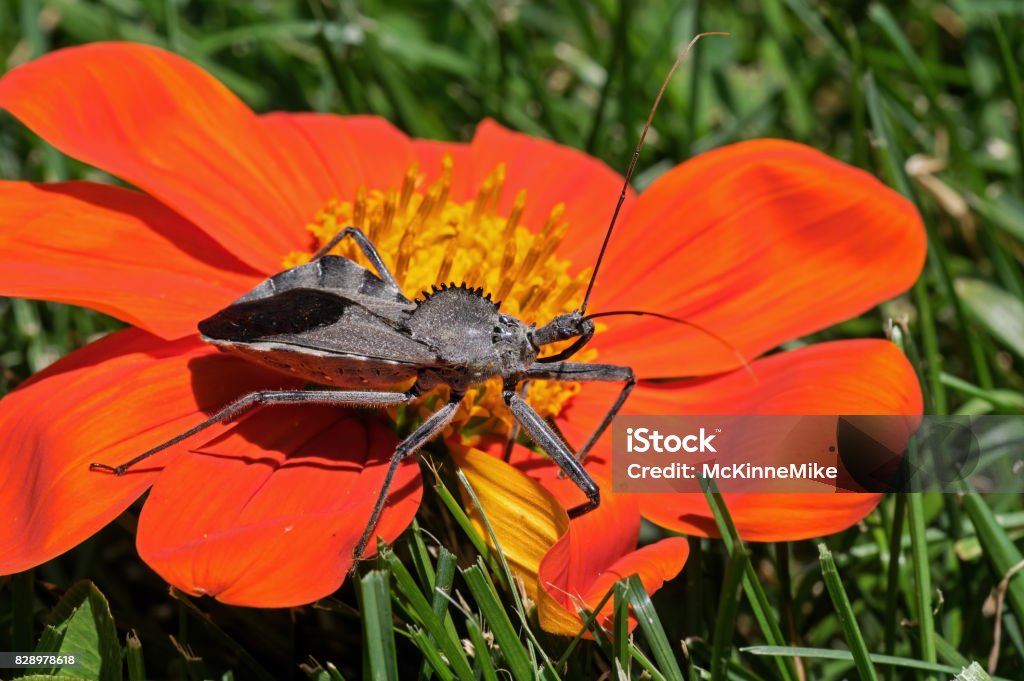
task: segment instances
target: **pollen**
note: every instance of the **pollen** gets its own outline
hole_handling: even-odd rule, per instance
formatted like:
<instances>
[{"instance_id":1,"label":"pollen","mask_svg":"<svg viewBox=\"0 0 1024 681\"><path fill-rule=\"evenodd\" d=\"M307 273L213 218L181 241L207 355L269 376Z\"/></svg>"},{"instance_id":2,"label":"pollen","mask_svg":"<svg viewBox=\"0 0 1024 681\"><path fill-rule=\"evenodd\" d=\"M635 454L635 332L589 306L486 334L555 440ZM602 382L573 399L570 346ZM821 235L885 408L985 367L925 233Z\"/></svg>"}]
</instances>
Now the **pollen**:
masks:
<instances>
[{"instance_id":1,"label":"pollen","mask_svg":"<svg viewBox=\"0 0 1024 681\"><path fill-rule=\"evenodd\" d=\"M579 306L591 271L571 272L570 262L554 255L568 229L564 204L555 205L542 225L526 225L521 222L528 195L519 189L507 214L500 213L498 207L505 188L506 167L500 163L485 178L470 201L450 198L454 161L449 155L443 159L441 177L426 184L416 163L409 168L400 186L387 188L360 187L351 199L331 198L307 227L312 236L310 251L289 253L283 264L287 267L303 264L345 226L358 226L370 238L410 300L439 283L458 282L489 292L502 311L539 326ZM476 444L481 438L508 434L513 421L503 402L501 379L494 379L468 392L451 427L458 430L465 444ZM556 417L581 387L577 383L530 381L526 398L543 417ZM354 243L345 239L331 252L354 260L373 270ZM597 352L587 347L573 359L592 362ZM554 345L546 353L558 352Z\"/></svg>"}]
</instances>

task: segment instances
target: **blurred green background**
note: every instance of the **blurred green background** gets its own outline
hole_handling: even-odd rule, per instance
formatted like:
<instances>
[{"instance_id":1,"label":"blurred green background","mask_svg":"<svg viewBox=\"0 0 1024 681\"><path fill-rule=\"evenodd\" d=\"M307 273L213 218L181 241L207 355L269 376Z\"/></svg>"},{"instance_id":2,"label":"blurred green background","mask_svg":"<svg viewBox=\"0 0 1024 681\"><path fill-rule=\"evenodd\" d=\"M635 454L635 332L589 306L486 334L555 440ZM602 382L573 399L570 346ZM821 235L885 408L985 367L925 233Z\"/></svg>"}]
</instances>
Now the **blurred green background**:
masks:
<instances>
[{"instance_id":1,"label":"blurred green background","mask_svg":"<svg viewBox=\"0 0 1024 681\"><path fill-rule=\"evenodd\" d=\"M920 374L929 413L1024 413L1024 172L1024 96L1021 78L1024 3L1017 0L921 0L901 3L819 2L812 0L629 2L334 2L139 0L0 0L0 72L64 46L100 40L135 40L167 47L204 66L258 111L302 110L383 115L413 136L468 140L477 122L488 116L510 127L585 150L624 170L651 104L679 49L700 31L728 31L731 37L702 40L670 84L639 164L637 189L693 154L737 140L769 136L801 141L872 172L917 202L930 234L930 260L919 284L907 296L806 340L883 335L887 319L908 323L900 338ZM952 666L988 657L996 634L984 599L1021 557L1024 507L1017 497L968 497L890 498L861 526L829 539L867 650ZM204 603L202 616L168 596L158 580L133 555L129 534L116 525L66 557L6 583L0 591L0 649L26 637L15 616L27 588L36 619L75 578L91 577L107 592L120 627L139 630L153 678L218 676L295 678L308 654L332 660L350 677L376 669L363 644L353 585L345 586L333 610L257 613ZM722 576L731 561L721 542L691 540L693 556L683 576L654 598L673 656L689 679L713 668L719 679L866 678L867 671L848 660L805 660L779 665L738 648L773 640L757 621L749 590L733 606L719 592L738 585ZM750 547L752 564L782 625L784 643L823 648L856 648L856 641L824 583L814 542ZM0 299L0 394L79 345L119 326L101 315L56 304ZM112 179L59 154L5 114L0 117L0 179ZM1024 577L1010 580L996 667L1004 678L1024 678ZM568 677L593 678L612 667L616 650L585 642L572 654ZM877 674L891 678L946 678L950 675L882 664ZM171 633L207 662L202 672L168 641ZM637 655L654 655L659 646L638 634ZM394 626L404 632L415 619L398 609ZM401 658L401 671L418 670L418 654ZM626 671L640 678L640 658L626 656ZM547 642L559 657L566 642ZM401 651L418 646L399 635ZM690 641L685 657L678 640Z\"/></svg>"}]
</instances>

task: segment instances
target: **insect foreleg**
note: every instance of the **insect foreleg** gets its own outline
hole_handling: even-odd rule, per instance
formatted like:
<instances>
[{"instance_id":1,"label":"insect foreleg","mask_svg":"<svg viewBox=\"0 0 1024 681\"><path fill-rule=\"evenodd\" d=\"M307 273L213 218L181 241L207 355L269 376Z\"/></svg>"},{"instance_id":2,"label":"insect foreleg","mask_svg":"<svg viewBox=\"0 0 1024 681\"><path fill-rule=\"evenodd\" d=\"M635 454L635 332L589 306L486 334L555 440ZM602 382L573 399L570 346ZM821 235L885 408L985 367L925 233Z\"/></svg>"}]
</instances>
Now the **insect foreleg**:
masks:
<instances>
[{"instance_id":1,"label":"insect foreleg","mask_svg":"<svg viewBox=\"0 0 1024 681\"><path fill-rule=\"evenodd\" d=\"M401 461L421 448L449 424L457 412L463 394L453 392L449 402L423 422L419 427L397 446L393 454L383 483L368 523L353 552L353 564L350 571L354 572L368 543L372 536L386 503L389 490L394 476Z\"/></svg>"},{"instance_id":2,"label":"insect foreleg","mask_svg":"<svg viewBox=\"0 0 1024 681\"><path fill-rule=\"evenodd\" d=\"M343 238L350 236L354 239L362 252L375 268L379 276L387 283L399 290L402 290L372 243L359 228L350 226L343 229L337 234L313 256L312 261L325 255L336 246Z\"/></svg>"},{"instance_id":3,"label":"insect foreleg","mask_svg":"<svg viewBox=\"0 0 1024 681\"><path fill-rule=\"evenodd\" d=\"M420 394L418 387L414 386L410 390L403 392L385 392L318 390L300 390L260 391L247 394L222 409L205 421L177 436L117 466L91 462L90 469L123 475L129 468L163 450L179 443L218 423L229 421L252 409L272 405L295 404L310 404L361 407L383 407L401 404L417 398Z\"/></svg>"},{"instance_id":4,"label":"insect foreleg","mask_svg":"<svg viewBox=\"0 0 1024 681\"><path fill-rule=\"evenodd\" d=\"M593 433L577 452L576 457L580 462L607 429L624 404L635 385L635 377L631 368L622 366L569 362L561 362L548 365L533 365L527 372L528 378L562 381L584 381L623 382L623 386L619 395Z\"/></svg>"},{"instance_id":5,"label":"insect foreleg","mask_svg":"<svg viewBox=\"0 0 1024 681\"><path fill-rule=\"evenodd\" d=\"M598 507L600 503L600 491L597 485L586 471L566 444L528 403L518 395L513 386L506 386L503 397L516 419L530 435L538 446L544 450L561 469L588 497L588 501L568 510L569 517L574 518L584 514Z\"/></svg>"}]
</instances>

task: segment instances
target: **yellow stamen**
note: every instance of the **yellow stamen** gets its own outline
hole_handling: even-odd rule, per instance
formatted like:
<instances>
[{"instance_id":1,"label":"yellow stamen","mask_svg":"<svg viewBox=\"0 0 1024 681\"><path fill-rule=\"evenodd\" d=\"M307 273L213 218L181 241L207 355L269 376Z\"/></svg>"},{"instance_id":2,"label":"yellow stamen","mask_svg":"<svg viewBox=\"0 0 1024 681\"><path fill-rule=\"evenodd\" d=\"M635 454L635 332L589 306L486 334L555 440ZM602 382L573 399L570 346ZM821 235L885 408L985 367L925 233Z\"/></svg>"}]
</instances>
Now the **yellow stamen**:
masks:
<instances>
[{"instance_id":1,"label":"yellow stamen","mask_svg":"<svg viewBox=\"0 0 1024 681\"><path fill-rule=\"evenodd\" d=\"M307 227L313 238L309 252L288 254L284 262L286 268L305 262L346 225L362 226L410 299L434 284L465 281L470 287L482 287L502 302L501 310L538 326L577 307L590 270L569 274L569 262L554 255L569 226L564 219L565 204L556 205L538 232L521 223L527 197L524 190L518 191L506 218L499 209L507 172L502 163L484 178L474 199L460 202L450 199L454 162L450 156L444 156L440 178L421 189L421 174L415 162L408 170L399 188L360 187L352 199L330 199ZM482 436L507 434L512 420L501 400L501 381L496 379L469 392L453 425L470 445ZM574 383L531 381L527 400L545 417L557 415L580 387ZM353 242L345 239L331 252L370 266ZM574 358L592 362L597 352L588 348ZM544 354L558 351L553 347Z\"/></svg>"},{"instance_id":2,"label":"yellow stamen","mask_svg":"<svg viewBox=\"0 0 1024 681\"><path fill-rule=\"evenodd\" d=\"M360 186L358 190L353 215L353 226L363 228L366 214L366 190L365 186Z\"/></svg>"}]
</instances>

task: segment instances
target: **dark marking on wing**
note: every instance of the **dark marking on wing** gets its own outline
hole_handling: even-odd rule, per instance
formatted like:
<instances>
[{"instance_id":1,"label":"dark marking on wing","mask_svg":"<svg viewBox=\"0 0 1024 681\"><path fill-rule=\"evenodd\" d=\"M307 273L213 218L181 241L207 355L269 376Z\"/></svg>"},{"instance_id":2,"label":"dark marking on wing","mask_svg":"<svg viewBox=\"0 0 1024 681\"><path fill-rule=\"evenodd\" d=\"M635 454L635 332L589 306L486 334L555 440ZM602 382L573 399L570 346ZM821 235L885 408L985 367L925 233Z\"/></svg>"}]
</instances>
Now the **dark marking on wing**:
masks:
<instances>
[{"instance_id":1,"label":"dark marking on wing","mask_svg":"<svg viewBox=\"0 0 1024 681\"><path fill-rule=\"evenodd\" d=\"M205 339L221 347L262 344L274 344L283 350L300 348L324 355L342 355L400 363L432 366L438 362L437 353L425 342L414 338L403 327L401 321L379 312L376 305L370 307L342 295L315 289L292 288L266 297L235 303L200 323L199 329Z\"/></svg>"},{"instance_id":2,"label":"dark marking on wing","mask_svg":"<svg viewBox=\"0 0 1024 681\"><path fill-rule=\"evenodd\" d=\"M245 302L237 302L199 323L199 331L208 338L235 342L247 342L289 335L299 335L337 322L354 303L334 294L310 289L291 289L271 296Z\"/></svg>"}]
</instances>

